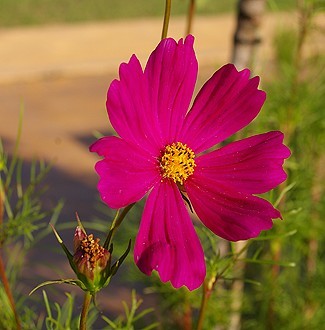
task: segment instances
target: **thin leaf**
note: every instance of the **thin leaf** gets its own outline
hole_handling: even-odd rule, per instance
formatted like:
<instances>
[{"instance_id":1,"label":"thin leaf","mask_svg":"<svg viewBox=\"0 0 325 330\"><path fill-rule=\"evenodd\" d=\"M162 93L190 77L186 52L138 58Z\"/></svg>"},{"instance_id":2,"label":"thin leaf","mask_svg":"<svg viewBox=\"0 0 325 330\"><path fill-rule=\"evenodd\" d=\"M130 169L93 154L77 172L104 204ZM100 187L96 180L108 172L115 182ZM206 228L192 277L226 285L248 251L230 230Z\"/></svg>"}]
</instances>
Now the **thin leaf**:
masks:
<instances>
[{"instance_id":1,"label":"thin leaf","mask_svg":"<svg viewBox=\"0 0 325 330\"><path fill-rule=\"evenodd\" d=\"M118 269L121 265L127 256L131 248L131 240L130 238L128 246L125 252L114 264L111 269L111 272L112 276L115 275Z\"/></svg>"},{"instance_id":2,"label":"thin leaf","mask_svg":"<svg viewBox=\"0 0 325 330\"><path fill-rule=\"evenodd\" d=\"M288 232L283 234L271 235L261 236L251 239L253 241L258 241L271 240L279 238L284 238L292 236L296 234L297 232L297 230L292 230Z\"/></svg>"},{"instance_id":3,"label":"thin leaf","mask_svg":"<svg viewBox=\"0 0 325 330\"><path fill-rule=\"evenodd\" d=\"M114 329L118 328L117 327L115 324L115 323L105 316L100 317L106 322Z\"/></svg>"},{"instance_id":4,"label":"thin leaf","mask_svg":"<svg viewBox=\"0 0 325 330\"><path fill-rule=\"evenodd\" d=\"M52 317L51 310L48 299L47 295L45 290L42 290L43 296L44 301L47 312L47 314L51 317ZM31 294L30 292L29 296Z\"/></svg>"},{"instance_id":5,"label":"thin leaf","mask_svg":"<svg viewBox=\"0 0 325 330\"><path fill-rule=\"evenodd\" d=\"M78 286L82 289L85 290L85 288L83 284L80 280L74 279L60 279L58 280L54 280L46 281L40 284L33 289L29 294L30 295L32 295L35 291L44 286L54 284L69 284Z\"/></svg>"},{"instance_id":6,"label":"thin leaf","mask_svg":"<svg viewBox=\"0 0 325 330\"><path fill-rule=\"evenodd\" d=\"M57 321L60 325L62 323L61 320L61 318L62 314L60 305L56 302L55 301L54 305L57 311Z\"/></svg>"},{"instance_id":7,"label":"thin leaf","mask_svg":"<svg viewBox=\"0 0 325 330\"><path fill-rule=\"evenodd\" d=\"M67 299L67 300L64 305L64 311L63 316L65 328L66 329L70 328L70 326L72 319L73 307L74 303L74 299L70 293L66 293Z\"/></svg>"},{"instance_id":8,"label":"thin leaf","mask_svg":"<svg viewBox=\"0 0 325 330\"><path fill-rule=\"evenodd\" d=\"M150 308L146 309L140 313L138 314L134 317L134 321L136 321L142 318L146 315L150 313L154 312L154 308Z\"/></svg>"},{"instance_id":9,"label":"thin leaf","mask_svg":"<svg viewBox=\"0 0 325 330\"><path fill-rule=\"evenodd\" d=\"M275 208L279 205L281 201L288 191L289 191L297 184L294 182L284 188L281 192L279 196L275 202L274 205Z\"/></svg>"},{"instance_id":10,"label":"thin leaf","mask_svg":"<svg viewBox=\"0 0 325 330\"><path fill-rule=\"evenodd\" d=\"M154 323L142 329L143 330L150 330L156 328L158 328L160 324L157 322Z\"/></svg>"},{"instance_id":11,"label":"thin leaf","mask_svg":"<svg viewBox=\"0 0 325 330\"><path fill-rule=\"evenodd\" d=\"M112 222L112 224L111 226L108 234L104 244L103 246L106 250L110 246L112 237L113 236L113 232L115 228L115 225L119 216L120 212L120 210L119 208L116 212L115 216Z\"/></svg>"},{"instance_id":12,"label":"thin leaf","mask_svg":"<svg viewBox=\"0 0 325 330\"><path fill-rule=\"evenodd\" d=\"M274 265L286 267L294 267L297 265L293 262L278 262L271 260L264 260L252 259L246 258L244 259L238 259L238 260L249 263L262 264L270 265Z\"/></svg>"},{"instance_id":13,"label":"thin leaf","mask_svg":"<svg viewBox=\"0 0 325 330\"><path fill-rule=\"evenodd\" d=\"M78 277L82 276L81 277L83 278L82 274L80 274L73 260L73 256L70 252L66 247L58 233L52 225L50 224L55 235L58 241L66 255L68 259L70 265L73 270Z\"/></svg>"},{"instance_id":14,"label":"thin leaf","mask_svg":"<svg viewBox=\"0 0 325 330\"><path fill-rule=\"evenodd\" d=\"M23 120L24 108L23 104L21 104L19 119L18 126L17 135L15 140L15 144L13 154L12 160L11 162L8 170L7 179L5 183L5 188L8 187L9 187L12 177L13 173L15 169L18 158L18 150L21 138L22 130L22 124Z\"/></svg>"}]
</instances>

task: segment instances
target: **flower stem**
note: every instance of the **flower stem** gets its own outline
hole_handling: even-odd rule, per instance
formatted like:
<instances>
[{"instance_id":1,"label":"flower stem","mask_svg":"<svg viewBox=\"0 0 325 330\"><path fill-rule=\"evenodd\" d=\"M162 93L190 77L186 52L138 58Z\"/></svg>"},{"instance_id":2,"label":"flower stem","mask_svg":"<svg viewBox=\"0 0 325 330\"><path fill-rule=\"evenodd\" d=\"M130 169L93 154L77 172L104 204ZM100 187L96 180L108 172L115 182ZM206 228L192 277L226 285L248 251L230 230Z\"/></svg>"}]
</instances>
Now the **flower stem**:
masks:
<instances>
[{"instance_id":1,"label":"flower stem","mask_svg":"<svg viewBox=\"0 0 325 330\"><path fill-rule=\"evenodd\" d=\"M4 287L5 292L7 296L13 312L15 319L16 325L16 329L19 330L21 329L21 325L18 313L17 312L14 299L10 287L9 282L6 275L5 270L4 263L1 254L0 255L0 277Z\"/></svg>"},{"instance_id":2,"label":"flower stem","mask_svg":"<svg viewBox=\"0 0 325 330\"><path fill-rule=\"evenodd\" d=\"M171 0L166 0L165 8L164 19L162 33L161 39L163 39L167 37L168 28L169 24L170 15L171 11Z\"/></svg>"},{"instance_id":3,"label":"flower stem","mask_svg":"<svg viewBox=\"0 0 325 330\"><path fill-rule=\"evenodd\" d=\"M233 257L232 262L227 265L217 274L211 278L204 281L202 288L203 290L201 302L198 321L196 330L202 330L206 311L208 302L210 297L214 290L216 285L218 282L223 276L229 268L231 266L235 264L239 259L246 251L251 243L251 241L247 241L245 245L240 247L242 248L233 255Z\"/></svg>"},{"instance_id":4,"label":"flower stem","mask_svg":"<svg viewBox=\"0 0 325 330\"><path fill-rule=\"evenodd\" d=\"M211 294L211 290L208 287L208 285L206 281L204 281L202 288L203 289L201 303L199 313L199 315L197 327L196 329L198 330L202 330L203 328L204 319L208 301Z\"/></svg>"},{"instance_id":5,"label":"flower stem","mask_svg":"<svg viewBox=\"0 0 325 330\"><path fill-rule=\"evenodd\" d=\"M125 207L121 213L117 213L117 214L113 221L109 232L105 242L103 246L106 249L108 249L111 241L115 233L127 214L135 204L136 203L133 203Z\"/></svg>"},{"instance_id":6,"label":"flower stem","mask_svg":"<svg viewBox=\"0 0 325 330\"><path fill-rule=\"evenodd\" d=\"M86 291L84 297L83 305L80 320L80 325L79 329L82 330L86 330L87 328L87 319L89 308L91 301L92 297L90 292Z\"/></svg>"},{"instance_id":7,"label":"flower stem","mask_svg":"<svg viewBox=\"0 0 325 330\"><path fill-rule=\"evenodd\" d=\"M0 227L3 223L4 207L4 193L1 191L3 190L2 185L2 181L1 181L0 182ZM0 248L2 242L0 240ZM0 179L1 180L1 178Z\"/></svg>"},{"instance_id":8,"label":"flower stem","mask_svg":"<svg viewBox=\"0 0 325 330\"><path fill-rule=\"evenodd\" d=\"M192 29L193 20L195 11L195 0L190 0L189 9L188 7L187 22L186 35L190 34Z\"/></svg>"}]
</instances>

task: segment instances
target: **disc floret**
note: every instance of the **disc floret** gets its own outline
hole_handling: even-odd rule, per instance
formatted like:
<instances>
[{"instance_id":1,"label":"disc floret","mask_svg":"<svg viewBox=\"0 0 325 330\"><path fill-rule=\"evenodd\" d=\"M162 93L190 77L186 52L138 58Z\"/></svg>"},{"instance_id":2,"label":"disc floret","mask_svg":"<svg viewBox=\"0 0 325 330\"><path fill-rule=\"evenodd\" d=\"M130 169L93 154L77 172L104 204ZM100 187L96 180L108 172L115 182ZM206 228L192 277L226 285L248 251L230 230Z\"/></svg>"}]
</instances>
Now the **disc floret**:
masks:
<instances>
[{"instance_id":1,"label":"disc floret","mask_svg":"<svg viewBox=\"0 0 325 330\"><path fill-rule=\"evenodd\" d=\"M177 142L166 146L159 161L162 172L163 178L167 178L172 180L176 183L183 185L186 179L194 173L195 165L195 155L193 151L186 145L181 142Z\"/></svg>"}]
</instances>

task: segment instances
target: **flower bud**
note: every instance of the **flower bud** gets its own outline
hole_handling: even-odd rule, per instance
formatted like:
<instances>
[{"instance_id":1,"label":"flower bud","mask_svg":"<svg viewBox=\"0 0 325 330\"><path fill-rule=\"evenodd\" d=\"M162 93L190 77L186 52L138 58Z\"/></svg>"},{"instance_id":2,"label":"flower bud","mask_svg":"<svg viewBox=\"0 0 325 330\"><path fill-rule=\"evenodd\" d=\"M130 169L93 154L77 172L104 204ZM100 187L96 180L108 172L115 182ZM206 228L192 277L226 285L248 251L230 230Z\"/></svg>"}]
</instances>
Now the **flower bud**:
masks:
<instances>
[{"instance_id":1,"label":"flower bud","mask_svg":"<svg viewBox=\"0 0 325 330\"><path fill-rule=\"evenodd\" d=\"M77 275L78 279L63 279L43 282L35 288L32 292L45 285L59 283L64 283L79 286L82 290L87 291L94 295L100 290L108 285L112 276L114 276L121 265L129 253L131 246L131 241L130 239L127 248L121 257L116 260L112 266L111 263L111 256L113 249L113 245L110 241L112 237L112 232L114 228L110 230L106 239L104 246L99 245L100 239L98 238L94 238L93 234L87 235L87 234L77 214L78 225L76 228L73 241L74 247L74 252L72 255L63 242L63 241L54 227L50 224L57 239L68 259L70 265L75 274Z\"/></svg>"},{"instance_id":2,"label":"flower bud","mask_svg":"<svg viewBox=\"0 0 325 330\"><path fill-rule=\"evenodd\" d=\"M77 275L84 283L90 291L98 291L102 286L103 278L106 269L111 257L110 252L104 248L99 244L100 240L99 238L94 238L93 234L88 235L84 232L82 228L78 226L76 229L74 237L74 250L73 261L76 267L77 271Z\"/></svg>"}]
</instances>

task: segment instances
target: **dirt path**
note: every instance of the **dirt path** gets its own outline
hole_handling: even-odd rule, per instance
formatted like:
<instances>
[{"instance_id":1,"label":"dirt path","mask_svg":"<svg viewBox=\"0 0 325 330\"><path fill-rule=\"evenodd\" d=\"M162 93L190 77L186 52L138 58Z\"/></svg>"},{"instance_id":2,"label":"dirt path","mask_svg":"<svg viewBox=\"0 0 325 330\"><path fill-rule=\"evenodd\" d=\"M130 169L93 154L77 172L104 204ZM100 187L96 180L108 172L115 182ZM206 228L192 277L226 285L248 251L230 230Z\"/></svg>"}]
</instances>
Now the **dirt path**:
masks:
<instances>
[{"instance_id":1,"label":"dirt path","mask_svg":"<svg viewBox=\"0 0 325 330\"><path fill-rule=\"evenodd\" d=\"M22 101L25 108L24 127L21 154L28 159L39 157L49 161L54 161L57 167L78 180L88 181L89 175L93 181L92 168L95 157L89 154L85 145L80 143L87 135L88 141L93 130L105 131L108 127L104 105L107 88L110 82L117 74L119 63L128 60L132 53L136 53L143 63L159 40L162 19L147 19L121 22L6 29L0 29L0 136L7 141L13 141L15 137L20 105ZM196 37L195 47L201 70L206 67L217 67L229 61L234 21L233 16L225 15L214 17L196 17L193 32ZM296 20L295 15L279 14L266 16L263 28L264 41L261 51L261 68L267 72L266 64L272 53L272 33L286 24L294 26ZM185 26L184 17L171 20L170 35L176 38L182 37ZM200 74L204 79L212 73L213 68L206 74Z\"/></svg>"},{"instance_id":2,"label":"dirt path","mask_svg":"<svg viewBox=\"0 0 325 330\"><path fill-rule=\"evenodd\" d=\"M33 78L56 77L61 75L98 74L105 72L117 72L117 67L122 60L127 60L132 53L136 53L140 58L144 62L159 40L162 24L161 19L149 19L122 21L103 23L94 23L6 29L0 29L0 83L21 80L29 80ZM200 63L209 64L223 63L229 60L232 36L235 24L233 15L222 15L220 16L198 17L194 20L193 33L196 37L196 49ZM271 45L272 35L279 28L285 25L296 25L296 15L279 13L265 16L262 33L264 37L263 56L269 53ZM183 37L185 29L185 19L181 17L171 19L169 34L176 39Z\"/></svg>"}]
</instances>

